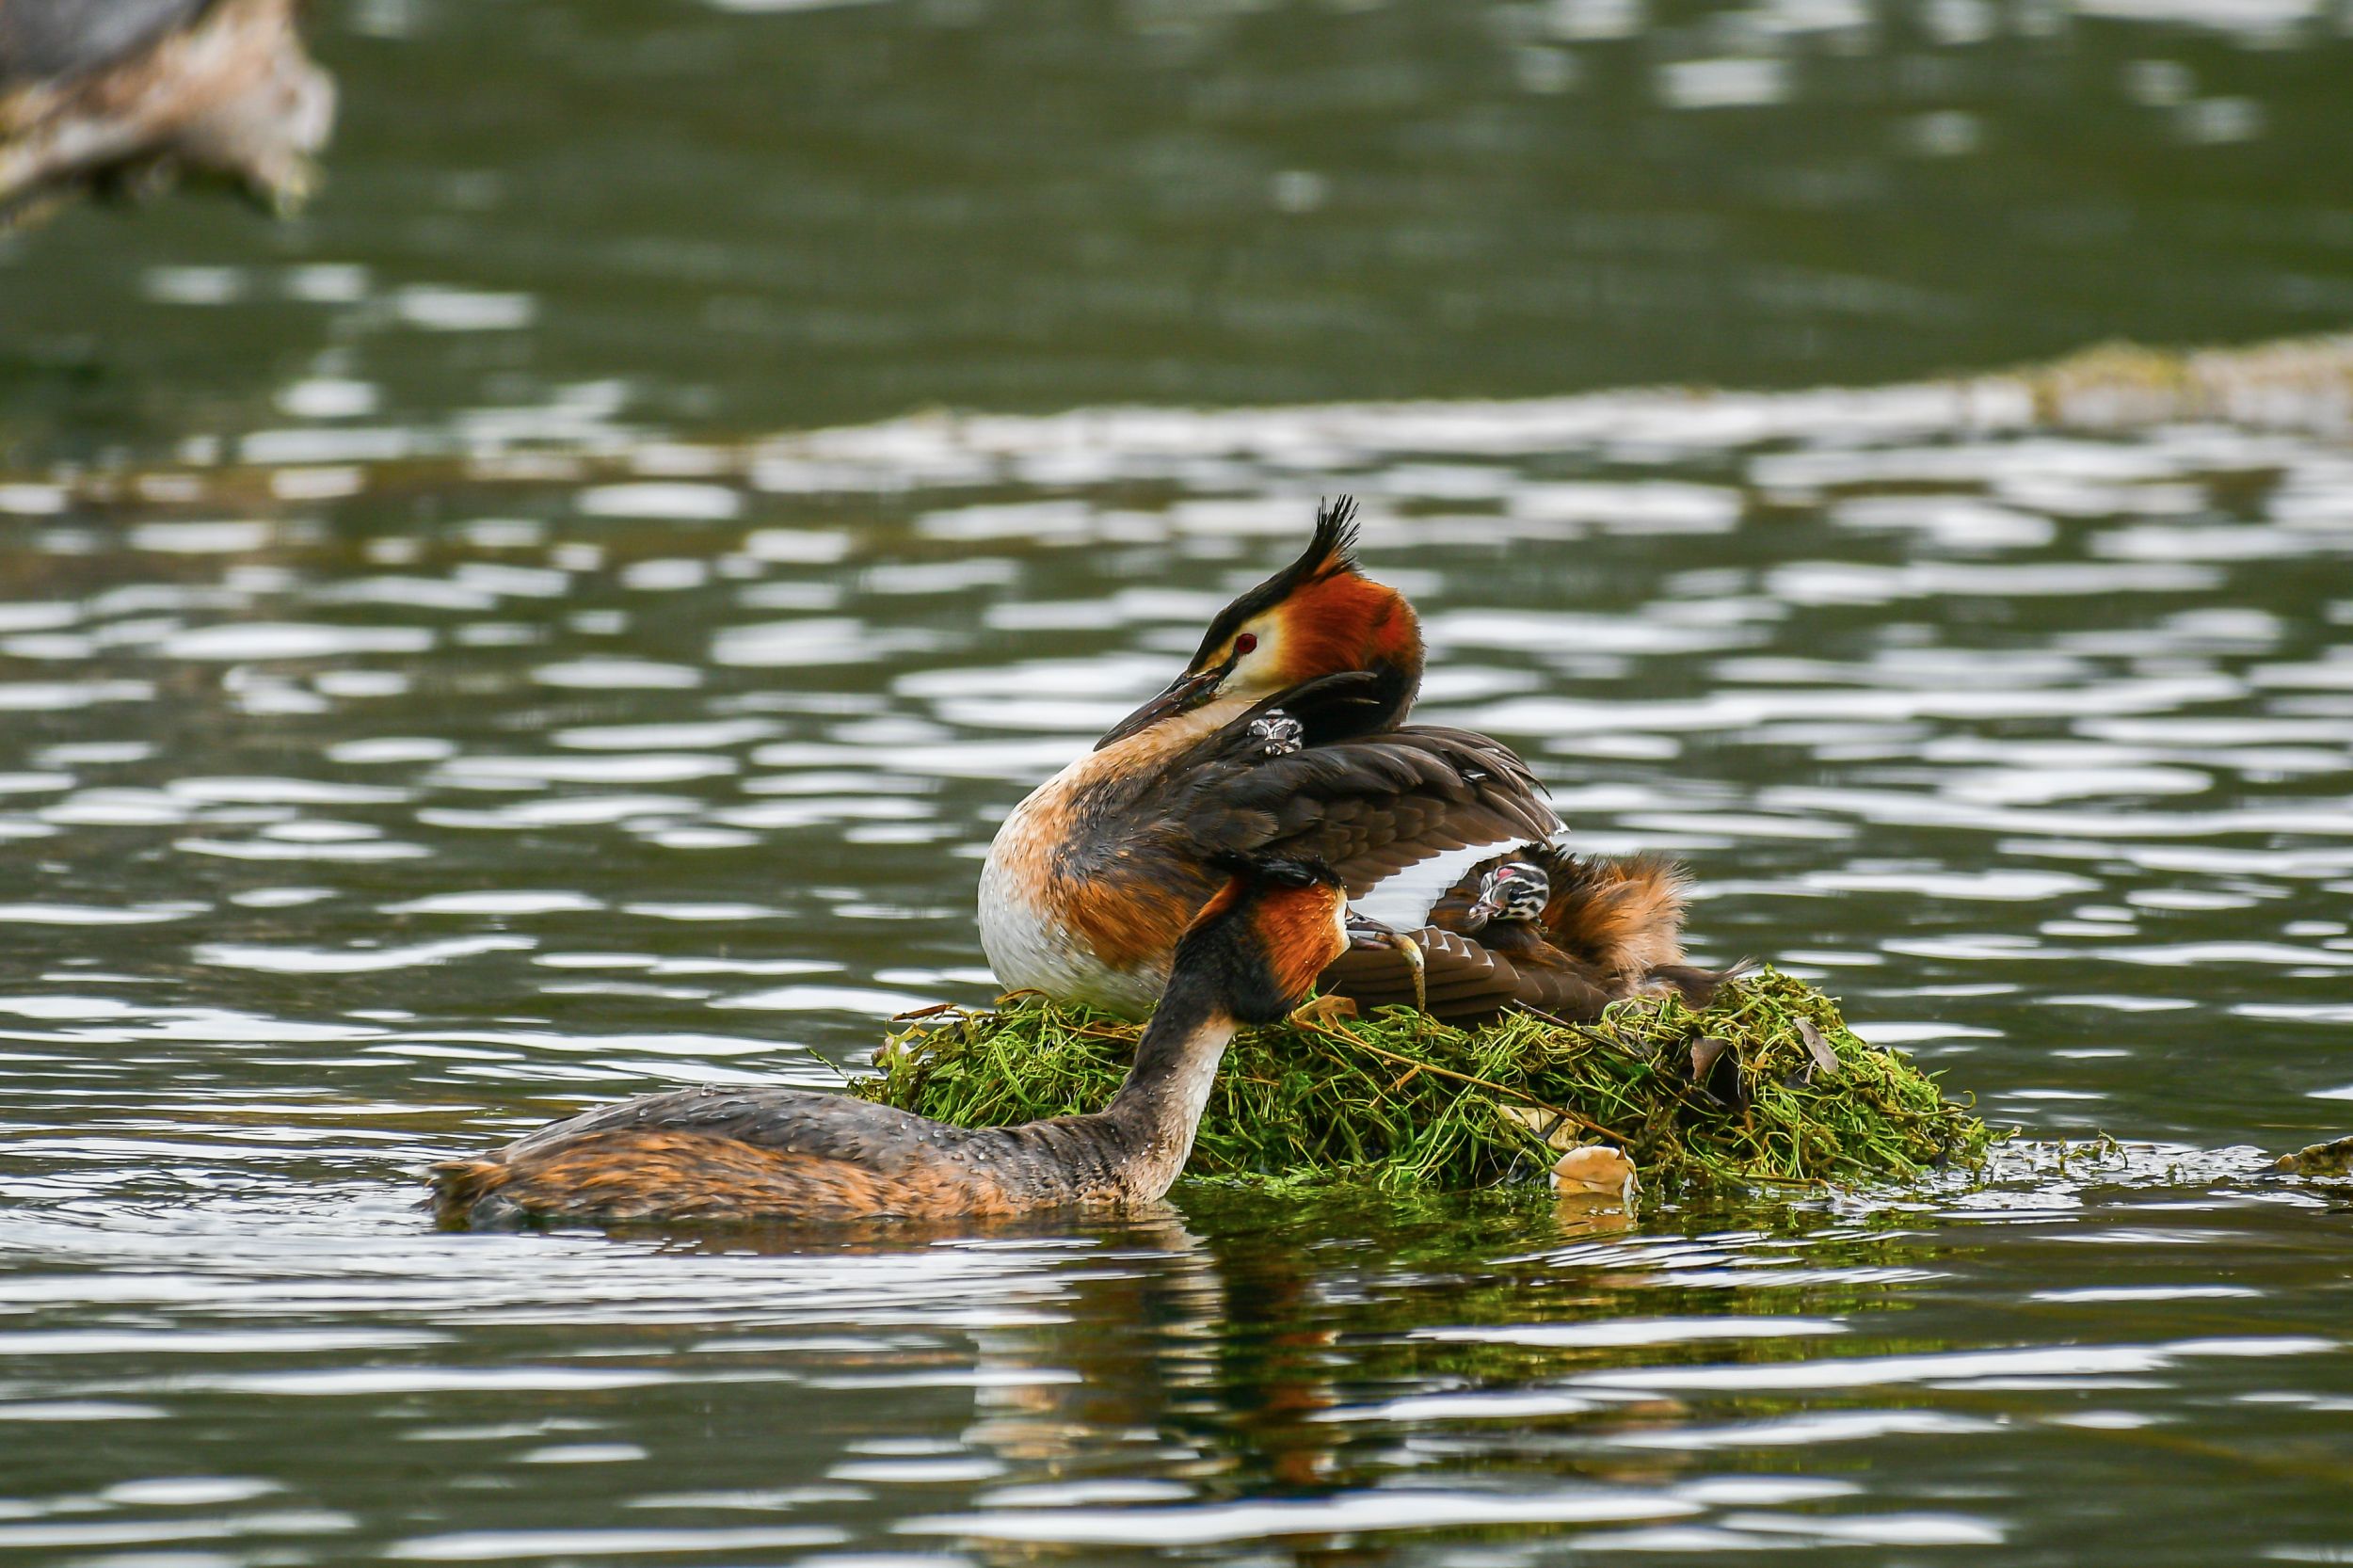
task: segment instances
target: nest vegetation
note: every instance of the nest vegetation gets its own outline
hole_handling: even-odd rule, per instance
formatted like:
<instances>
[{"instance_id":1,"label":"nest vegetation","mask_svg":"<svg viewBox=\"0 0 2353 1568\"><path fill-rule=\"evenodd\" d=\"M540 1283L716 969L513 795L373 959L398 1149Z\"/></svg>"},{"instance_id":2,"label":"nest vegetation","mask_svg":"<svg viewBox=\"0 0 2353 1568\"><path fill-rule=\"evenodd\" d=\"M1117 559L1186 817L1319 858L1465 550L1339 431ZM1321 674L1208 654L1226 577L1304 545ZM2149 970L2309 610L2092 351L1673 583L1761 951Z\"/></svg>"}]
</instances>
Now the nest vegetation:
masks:
<instances>
[{"instance_id":1,"label":"nest vegetation","mask_svg":"<svg viewBox=\"0 0 2353 1568\"><path fill-rule=\"evenodd\" d=\"M1625 1000L1589 1025L1521 1011L1465 1031L1402 1007L1352 1019L1313 1004L1284 1023L1242 1031L1228 1049L1187 1169L1190 1176L1267 1183L1369 1183L1389 1191L1456 1191L1544 1179L1561 1155L1582 1144L1613 1144L1637 1162L1647 1192L1911 1182L1943 1167L1980 1165L1994 1134L1903 1053L1868 1045L1847 1026L1833 998L1769 968L1726 983L1704 1010L1674 999ZM960 1126L1000 1125L1100 1109L1125 1078L1141 1025L1018 993L989 1013L944 1008L908 1016L876 1054L877 1073L856 1084L863 1096Z\"/></svg>"}]
</instances>

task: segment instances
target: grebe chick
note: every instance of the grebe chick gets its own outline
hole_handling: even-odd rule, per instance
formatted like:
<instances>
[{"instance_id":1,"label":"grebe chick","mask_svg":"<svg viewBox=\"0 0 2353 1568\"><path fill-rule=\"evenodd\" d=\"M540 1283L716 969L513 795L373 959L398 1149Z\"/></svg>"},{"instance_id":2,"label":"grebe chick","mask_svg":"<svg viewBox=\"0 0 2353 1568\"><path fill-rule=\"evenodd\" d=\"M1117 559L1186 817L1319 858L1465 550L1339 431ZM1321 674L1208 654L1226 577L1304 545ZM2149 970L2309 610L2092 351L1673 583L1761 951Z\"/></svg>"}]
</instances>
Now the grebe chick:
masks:
<instances>
[{"instance_id":1,"label":"grebe chick","mask_svg":"<svg viewBox=\"0 0 2353 1568\"><path fill-rule=\"evenodd\" d=\"M1000 1216L1066 1206L1136 1206L1161 1198L1185 1165L1224 1051L1239 1024L1275 1021L1305 996L1319 971L1346 946L1343 891L1330 871L1303 862L1275 860L1239 867L1193 918L1177 945L1171 979L1121 1089L1102 1112L994 1128L960 1128L841 1094L787 1089L696 1090L641 1097L558 1122L488 1156L434 1167L437 1216L448 1227L501 1228L549 1221L597 1224Z\"/></svg>"},{"instance_id":2,"label":"grebe chick","mask_svg":"<svg viewBox=\"0 0 2353 1568\"><path fill-rule=\"evenodd\" d=\"M1543 867L1530 861L1512 859L1482 873L1474 901L1464 920L1465 933L1475 932L1493 922L1533 922L1541 919L1550 897L1550 879Z\"/></svg>"}]
</instances>

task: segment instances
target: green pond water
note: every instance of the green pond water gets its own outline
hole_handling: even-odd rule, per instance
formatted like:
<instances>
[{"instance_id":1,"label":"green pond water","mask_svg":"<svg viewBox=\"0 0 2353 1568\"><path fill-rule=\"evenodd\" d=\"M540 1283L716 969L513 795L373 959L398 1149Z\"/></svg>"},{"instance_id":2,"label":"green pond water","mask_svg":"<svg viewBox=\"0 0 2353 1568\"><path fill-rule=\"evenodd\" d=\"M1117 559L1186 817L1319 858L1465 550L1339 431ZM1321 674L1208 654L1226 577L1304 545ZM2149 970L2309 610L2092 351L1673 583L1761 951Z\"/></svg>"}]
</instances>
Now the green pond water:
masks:
<instances>
[{"instance_id":1,"label":"green pond water","mask_svg":"<svg viewBox=\"0 0 2353 1568\"><path fill-rule=\"evenodd\" d=\"M2100 341L2240 342L2353 322L2353 10L2318 0L1285 5L349 0L317 19L346 107L320 201L284 226L191 198L128 216L83 209L0 247L0 1560L131 1568L371 1562L1533 1564L1767 1560L2107 1565L2353 1560L2353 1196L2270 1173L2272 1155L2353 1128L2353 450L2325 406L2273 422L2053 428L2015 383L1936 381ZM1363 498L1368 565L1422 607L1433 655L1423 712L1518 746L1589 848L1673 850L1699 874L1698 957L1770 956L2024 1133L1984 1186L1664 1210L1614 1229L1543 1197L1272 1199L1196 1185L1134 1221L874 1236L448 1236L413 1209L423 1166L596 1101L685 1083L840 1084L901 1009L992 996L971 914L978 862L1001 814L1174 670L1223 600L1292 552L1319 494Z\"/></svg>"}]
</instances>

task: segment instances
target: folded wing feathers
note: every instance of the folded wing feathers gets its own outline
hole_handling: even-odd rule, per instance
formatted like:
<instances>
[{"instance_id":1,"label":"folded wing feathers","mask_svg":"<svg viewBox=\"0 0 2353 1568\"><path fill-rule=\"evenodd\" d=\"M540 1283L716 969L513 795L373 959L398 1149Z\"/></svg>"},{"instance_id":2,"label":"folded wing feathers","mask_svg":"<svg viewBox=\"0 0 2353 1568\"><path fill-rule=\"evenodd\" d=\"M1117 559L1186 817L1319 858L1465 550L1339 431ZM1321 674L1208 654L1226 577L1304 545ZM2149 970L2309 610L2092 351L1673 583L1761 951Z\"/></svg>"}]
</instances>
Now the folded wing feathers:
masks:
<instances>
[{"instance_id":1,"label":"folded wing feathers","mask_svg":"<svg viewBox=\"0 0 2353 1568\"><path fill-rule=\"evenodd\" d=\"M1507 956L1453 933L1432 926L1411 934L1424 957L1424 993L1431 1015L1453 1022L1472 1022L1493 1016L1513 1003L1531 1006L1562 1018L1580 1021L1596 1017L1613 998L1584 976L1553 968L1518 967ZM1415 1005L1410 966L1394 949L1354 947L1329 965L1319 978L1320 990L1348 997L1363 1008Z\"/></svg>"},{"instance_id":2,"label":"folded wing feathers","mask_svg":"<svg viewBox=\"0 0 2353 1568\"><path fill-rule=\"evenodd\" d=\"M1481 843L1547 839L1561 827L1532 773L1510 751L1483 737L1452 728L1409 727L1276 758L1233 755L1230 745L1217 744L1181 783L1170 813L1182 833L1201 853L1283 853L1321 858L1338 872L1353 895L1361 895L1385 877L1439 853Z\"/></svg>"},{"instance_id":3,"label":"folded wing feathers","mask_svg":"<svg viewBox=\"0 0 2353 1568\"><path fill-rule=\"evenodd\" d=\"M819 1092L771 1089L749 1092L703 1087L640 1098L598 1109L539 1129L502 1152L507 1160L536 1154L602 1132L664 1130L733 1140L776 1149L871 1160L892 1129L870 1111L849 1119L827 1116L830 1096Z\"/></svg>"}]
</instances>

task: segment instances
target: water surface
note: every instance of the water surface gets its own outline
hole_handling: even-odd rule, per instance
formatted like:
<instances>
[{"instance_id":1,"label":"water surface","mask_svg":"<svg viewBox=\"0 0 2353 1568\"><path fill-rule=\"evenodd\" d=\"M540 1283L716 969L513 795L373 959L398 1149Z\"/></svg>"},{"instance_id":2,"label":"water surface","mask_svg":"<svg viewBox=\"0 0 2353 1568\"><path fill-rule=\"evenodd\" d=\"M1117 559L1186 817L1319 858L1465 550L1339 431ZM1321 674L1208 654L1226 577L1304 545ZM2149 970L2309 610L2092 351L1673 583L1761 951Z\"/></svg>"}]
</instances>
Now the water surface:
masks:
<instances>
[{"instance_id":1,"label":"water surface","mask_svg":"<svg viewBox=\"0 0 2353 1568\"><path fill-rule=\"evenodd\" d=\"M2353 456L2326 418L2057 429L2015 381L1884 381L1993 366L2105 337L2229 340L2345 321L2344 8L2303 4L1072 6L375 0L323 9L350 104L326 198L291 228L194 203L68 216L0 255L0 1557L46 1564L1360 1561L1452 1567L1841 1553L1847 1560L2158 1565L2353 1560L2353 1388L2345 1191L2272 1177L2271 1154L2353 1128ZM693 1082L840 1083L902 1007L987 1000L972 882L1001 814L1176 668L1211 612L1295 550L1318 495L1362 495L1369 564L1422 607L1433 655L1423 712L1520 747L1589 848L1672 850L1699 873L1698 955L1777 959L2023 1133L1991 1185L1659 1211L1614 1229L1528 1195L1280 1204L1196 1183L1132 1223L832 1237L443 1236L412 1207L424 1166L593 1102ZM1684 379L1850 390L1705 395L1591 391Z\"/></svg>"},{"instance_id":2,"label":"water surface","mask_svg":"<svg viewBox=\"0 0 2353 1568\"><path fill-rule=\"evenodd\" d=\"M41 1560L194 1551L205 1560L781 1560L845 1553L1247 1560L1323 1546L1430 1564L1847 1547L1873 1559L2194 1561L2347 1549L2345 1198L2269 1177L2264 1154L2345 1129L2353 740L2352 471L2340 446L2214 426L2069 437L1924 389L1857 394L915 421L738 447L643 444L620 461L535 445L449 468L286 463L50 490L13 555L0 701L12 714L0 832L18 869L0 1013L11 1092L1 1547ZM2113 1134L2132 1146L2069 1164L2023 1149L1991 1190L1658 1213L1635 1231L1596 1230L1536 1199L1306 1207L1183 1186L1169 1216L1009 1234L700 1240L437 1236L411 1206L423 1164L607 1096L693 1082L839 1083L897 1009L992 994L971 921L976 864L1003 811L1175 667L1217 603L1291 552L1317 492L1361 491L1369 563L1417 596L1433 648L1426 715L1491 730L1534 760L1585 844L1674 850L1704 880L1692 928L1705 959L1766 953L1839 993L1866 1035L1903 1045L2035 1140Z\"/></svg>"}]
</instances>

